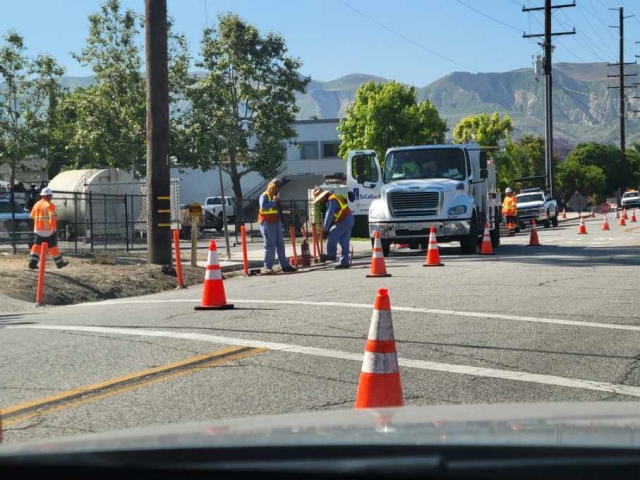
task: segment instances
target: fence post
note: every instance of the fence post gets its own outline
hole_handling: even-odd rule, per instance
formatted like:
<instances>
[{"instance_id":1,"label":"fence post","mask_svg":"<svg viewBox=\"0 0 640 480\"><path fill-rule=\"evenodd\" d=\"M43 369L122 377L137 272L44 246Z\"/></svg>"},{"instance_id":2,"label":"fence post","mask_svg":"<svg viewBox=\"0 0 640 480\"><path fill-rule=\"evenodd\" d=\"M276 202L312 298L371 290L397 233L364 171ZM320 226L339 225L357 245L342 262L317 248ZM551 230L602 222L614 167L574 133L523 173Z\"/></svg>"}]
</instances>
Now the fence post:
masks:
<instances>
[{"instance_id":1,"label":"fence post","mask_svg":"<svg viewBox=\"0 0 640 480\"><path fill-rule=\"evenodd\" d=\"M13 252L14 256L17 252L16 230L15 209L15 194L13 188L16 186L14 185L11 186L12 189L10 193L10 197L11 219L11 240Z\"/></svg>"},{"instance_id":2,"label":"fence post","mask_svg":"<svg viewBox=\"0 0 640 480\"><path fill-rule=\"evenodd\" d=\"M242 250L243 262L244 274L249 276L248 257L247 247L246 234L246 227L247 226L243 225L240 228L241 232Z\"/></svg>"},{"instance_id":3,"label":"fence post","mask_svg":"<svg viewBox=\"0 0 640 480\"><path fill-rule=\"evenodd\" d=\"M126 247L126 251L129 252L129 240L128 209L128 201L127 203L128 195L124 193L124 197L125 219L125 231Z\"/></svg>"},{"instance_id":4,"label":"fence post","mask_svg":"<svg viewBox=\"0 0 640 480\"><path fill-rule=\"evenodd\" d=\"M78 192L73 192L74 198L74 250L76 255L78 252L78 211L77 213L78 205Z\"/></svg>"},{"instance_id":5,"label":"fence post","mask_svg":"<svg viewBox=\"0 0 640 480\"><path fill-rule=\"evenodd\" d=\"M107 248L107 199L106 194L103 194L103 237L104 249L106 252Z\"/></svg>"},{"instance_id":6,"label":"fence post","mask_svg":"<svg viewBox=\"0 0 640 480\"><path fill-rule=\"evenodd\" d=\"M90 249L92 253L94 250L94 234L95 234L94 230L93 213L93 209L92 192L89 192L89 206L90 220L89 218L90 226Z\"/></svg>"}]
</instances>

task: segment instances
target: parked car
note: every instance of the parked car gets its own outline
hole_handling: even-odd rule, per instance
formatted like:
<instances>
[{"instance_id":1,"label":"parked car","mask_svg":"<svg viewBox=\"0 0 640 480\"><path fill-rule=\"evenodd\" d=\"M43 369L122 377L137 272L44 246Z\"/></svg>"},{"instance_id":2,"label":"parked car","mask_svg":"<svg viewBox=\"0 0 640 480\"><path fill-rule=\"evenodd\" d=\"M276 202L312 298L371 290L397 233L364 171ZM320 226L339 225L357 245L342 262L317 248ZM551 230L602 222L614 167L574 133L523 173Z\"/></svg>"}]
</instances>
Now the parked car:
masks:
<instances>
[{"instance_id":1,"label":"parked car","mask_svg":"<svg viewBox=\"0 0 640 480\"><path fill-rule=\"evenodd\" d=\"M11 243L13 235L12 232L15 231L15 237L18 244L26 244L30 246L33 244L33 222L29 216L29 212L25 209L24 205L10 200L9 194L0 195L0 243ZM12 211L15 213L12 219Z\"/></svg>"},{"instance_id":2,"label":"parked car","mask_svg":"<svg viewBox=\"0 0 640 480\"><path fill-rule=\"evenodd\" d=\"M623 208L640 208L640 191L628 191L624 193L621 200L621 204Z\"/></svg>"}]
</instances>

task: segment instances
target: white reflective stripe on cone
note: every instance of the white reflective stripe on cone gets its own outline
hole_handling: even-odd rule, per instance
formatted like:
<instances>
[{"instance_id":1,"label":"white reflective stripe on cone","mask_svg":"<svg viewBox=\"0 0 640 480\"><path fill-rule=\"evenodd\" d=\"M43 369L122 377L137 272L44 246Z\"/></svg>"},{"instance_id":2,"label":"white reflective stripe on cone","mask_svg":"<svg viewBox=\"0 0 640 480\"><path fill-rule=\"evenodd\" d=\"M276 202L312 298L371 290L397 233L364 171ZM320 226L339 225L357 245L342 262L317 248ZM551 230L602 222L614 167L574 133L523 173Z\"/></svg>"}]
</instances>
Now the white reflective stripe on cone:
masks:
<instances>
[{"instance_id":1,"label":"white reflective stripe on cone","mask_svg":"<svg viewBox=\"0 0 640 480\"><path fill-rule=\"evenodd\" d=\"M394 335L392 321L391 312L387 310L374 310L368 335L368 340L389 341L394 340Z\"/></svg>"},{"instance_id":2,"label":"white reflective stripe on cone","mask_svg":"<svg viewBox=\"0 0 640 480\"><path fill-rule=\"evenodd\" d=\"M364 355L364 359L362 367L362 373L381 374L387 374L398 373L399 369L396 353L374 353L365 351Z\"/></svg>"},{"instance_id":3,"label":"white reflective stripe on cone","mask_svg":"<svg viewBox=\"0 0 640 480\"><path fill-rule=\"evenodd\" d=\"M383 258L383 255L381 251L375 251L374 249L373 253L372 258Z\"/></svg>"},{"instance_id":4,"label":"white reflective stripe on cone","mask_svg":"<svg viewBox=\"0 0 640 480\"><path fill-rule=\"evenodd\" d=\"M209 251L208 254L208 265L218 265L219 263L217 251Z\"/></svg>"},{"instance_id":5,"label":"white reflective stripe on cone","mask_svg":"<svg viewBox=\"0 0 640 480\"><path fill-rule=\"evenodd\" d=\"M219 269L214 269L212 270L206 270L205 279L206 280L222 280L221 270Z\"/></svg>"}]
</instances>

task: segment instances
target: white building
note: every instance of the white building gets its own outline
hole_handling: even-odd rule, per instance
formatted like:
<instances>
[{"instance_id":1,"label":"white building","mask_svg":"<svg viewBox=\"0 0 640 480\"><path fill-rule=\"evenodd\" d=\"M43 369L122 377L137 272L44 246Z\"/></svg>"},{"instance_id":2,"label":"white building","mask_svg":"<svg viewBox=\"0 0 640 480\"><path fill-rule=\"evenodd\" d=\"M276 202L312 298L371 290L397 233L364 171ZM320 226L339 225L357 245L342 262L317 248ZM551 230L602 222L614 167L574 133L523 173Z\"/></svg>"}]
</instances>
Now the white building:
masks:
<instances>
[{"instance_id":1,"label":"white building","mask_svg":"<svg viewBox=\"0 0 640 480\"><path fill-rule=\"evenodd\" d=\"M298 136L287 143L286 159L278 176L286 182L281 193L283 200L307 200L308 189L323 183L324 175L345 174L345 160L338 157L340 142L337 129L340 119L317 119L315 120L298 120L293 124ZM203 203L206 197L220 195L219 172L215 169L205 172L197 169L173 168L170 176L181 179L180 188L181 203ZM262 192L270 179L264 179L253 171L242 178L243 198L248 199L257 198ZM226 196L233 196L230 177L223 172L223 183Z\"/></svg>"}]
</instances>

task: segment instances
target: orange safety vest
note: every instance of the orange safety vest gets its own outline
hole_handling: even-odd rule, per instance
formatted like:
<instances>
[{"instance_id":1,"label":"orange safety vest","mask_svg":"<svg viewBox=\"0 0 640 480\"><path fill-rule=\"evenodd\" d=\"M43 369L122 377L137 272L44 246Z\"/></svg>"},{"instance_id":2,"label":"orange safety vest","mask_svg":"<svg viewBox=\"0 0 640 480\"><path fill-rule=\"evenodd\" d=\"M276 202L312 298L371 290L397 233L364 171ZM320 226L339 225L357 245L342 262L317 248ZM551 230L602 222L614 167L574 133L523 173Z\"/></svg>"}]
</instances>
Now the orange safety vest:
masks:
<instances>
[{"instance_id":1,"label":"orange safety vest","mask_svg":"<svg viewBox=\"0 0 640 480\"><path fill-rule=\"evenodd\" d=\"M40 236L48 237L55 233L57 228L57 213L54 204L43 198L36 203L30 213L30 218L34 220L34 233Z\"/></svg>"},{"instance_id":2,"label":"orange safety vest","mask_svg":"<svg viewBox=\"0 0 640 480\"><path fill-rule=\"evenodd\" d=\"M508 216L517 216L517 207L516 200L514 196L510 197L507 196L504 200L502 206L502 211L503 215Z\"/></svg>"},{"instance_id":3,"label":"orange safety vest","mask_svg":"<svg viewBox=\"0 0 640 480\"><path fill-rule=\"evenodd\" d=\"M331 194L328 200L336 200L340 208L334 215L333 221L336 223L340 223L342 221L351 214L351 211L347 204L345 200L335 194Z\"/></svg>"},{"instance_id":4,"label":"orange safety vest","mask_svg":"<svg viewBox=\"0 0 640 480\"><path fill-rule=\"evenodd\" d=\"M271 223L278 223L280 219L279 218L279 213L277 208L264 209L260 208L258 216L258 223L264 223L262 222ZM266 191L262 194L266 196L268 201L271 202L273 198Z\"/></svg>"}]
</instances>

